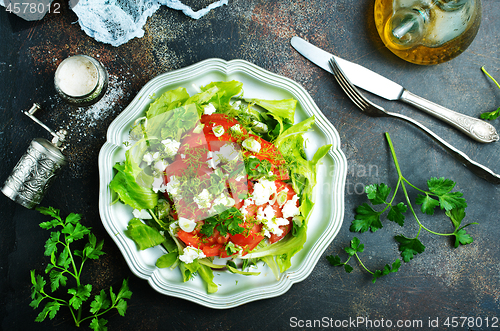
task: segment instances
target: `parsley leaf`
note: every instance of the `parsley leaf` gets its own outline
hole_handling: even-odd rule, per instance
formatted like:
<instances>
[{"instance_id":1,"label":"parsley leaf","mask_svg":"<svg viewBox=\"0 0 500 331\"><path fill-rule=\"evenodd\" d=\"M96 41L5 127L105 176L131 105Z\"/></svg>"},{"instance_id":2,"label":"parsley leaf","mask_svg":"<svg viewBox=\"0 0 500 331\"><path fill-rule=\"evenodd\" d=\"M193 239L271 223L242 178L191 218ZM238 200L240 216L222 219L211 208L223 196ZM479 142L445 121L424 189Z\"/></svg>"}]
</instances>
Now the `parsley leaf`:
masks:
<instances>
[{"instance_id":1,"label":"parsley leaf","mask_svg":"<svg viewBox=\"0 0 500 331\"><path fill-rule=\"evenodd\" d=\"M375 283L377 279L383 276L399 271L399 269L401 265L401 261L398 259L396 259L396 261L390 267L387 263L385 266L382 270L377 270L373 273L373 277L372 282Z\"/></svg>"},{"instance_id":2,"label":"parsley leaf","mask_svg":"<svg viewBox=\"0 0 500 331\"><path fill-rule=\"evenodd\" d=\"M386 201L392 189L385 184L383 183L381 184L374 184L366 186L365 189L368 198L373 205L376 205L386 203Z\"/></svg>"},{"instance_id":3,"label":"parsley leaf","mask_svg":"<svg viewBox=\"0 0 500 331\"><path fill-rule=\"evenodd\" d=\"M399 248L404 261L408 262L417 254L423 253L426 247L420 242L418 238L408 238L402 235L399 235L394 238L400 243Z\"/></svg>"},{"instance_id":4,"label":"parsley leaf","mask_svg":"<svg viewBox=\"0 0 500 331\"><path fill-rule=\"evenodd\" d=\"M129 291L127 281L124 281L117 297L110 288L110 300L102 289L90 304L90 310L91 316L81 317L82 309L91 295L92 284L81 285L81 279L84 263L89 259L97 259L105 253L102 251L103 241L97 242L95 235L91 233L89 228L80 223L81 218L79 214L70 213L63 221L59 214L59 210L52 208L38 207L37 210L43 214L54 218L49 221L40 223L40 227L49 230L58 227L62 227L61 231L52 231L49 238L46 242L44 254L50 257L50 261L44 272L49 275L51 292L56 292L62 286L66 286L69 277L73 277L77 287L70 288L66 291L70 296L69 300L55 298L54 294L48 295L45 291L46 280L40 275L36 275L34 270L30 271L32 287L30 308L37 309L46 298L47 302L34 321L41 322L45 320L47 316L51 319L55 317L61 306L69 307L76 326L80 326L81 321L93 318L90 327L96 330L107 330L106 326L107 320L98 317L112 309L117 309L118 313L123 316L126 310L127 304L125 300L130 298L133 293ZM85 245L83 251L72 251L69 244L87 237L88 241ZM80 264L74 257L80 258Z\"/></svg>"},{"instance_id":5,"label":"parsley leaf","mask_svg":"<svg viewBox=\"0 0 500 331\"><path fill-rule=\"evenodd\" d=\"M421 210L422 212L427 214L430 215L434 215L434 210L438 205L439 207L439 201L433 198L428 195L423 195L419 194L417 197L416 202L417 204L421 204L422 205Z\"/></svg>"},{"instance_id":6,"label":"parsley leaf","mask_svg":"<svg viewBox=\"0 0 500 331\"><path fill-rule=\"evenodd\" d=\"M394 222L401 226L405 226L404 225L405 216L403 215L407 210L407 206L402 202L401 202L396 205L391 207L387 217L389 220Z\"/></svg>"},{"instance_id":7,"label":"parsley leaf","mask_svg":"<svg viewBox=\"0 0 500 331\"><path fill-rule=\"evenodd\" d=\"M349 255L348 259L344 262L341 262L340 256L336 255L337 256L330 255L326 257L330 264L334 266L343 266L345 271L350 274L353 270L353 267L348 264L349 260L354 256L358 260L360 264L365 270L373 275L372 282L375 283L377 279L390 273L397 272L401 264L399 258L394 262L391 267L387 265L381 270L377 270L374 272L370 271L362 262L358 254L364 252L364 244L361 244L359 239L354 236L350 243L350 246L344 248L345 252Z\"/></svg>"},{"instance_id":8,"label":"parsley leaf","mask_svg":"<svg viewBox=\"0 0 500 331\"><path fill-rule=\"evenodd\" d=\"M465 210L461 208L456 208L446 212L446 214L450 219L455 227L455 230L453 234L455 237L455 242L454 247L457 248L460 244L464 245L472 243L474 239L470 235L466 233L465 227L469 226L473 224L478 224L476 223L470 223L464 226L461 226L461 223L465 216Z\"/></svg>"},{"instance_id":9,"label":"parsley leaf","mask_svg":"<svg viewBox=\"0 0 500 331\"><path fill-rule=\"evenodd\" d=\"M497 119L500 115L500 107L495 110L490 112L485 112L480 115L481 120L482 119L489 120L493 120Z\"/></svg>"},{"instance_id":10,"label":"parsley leaf","mask_svg":"<svg viewBox=\"0 0 500 331\"><path fill-rule=\"evenodd\" d=\"M369 230L374 232L382 228L381 216L387 211L387 219L403 226L405 222L405 214L409 208L412 215L418 225L418 234L413 238L409 238L403 235L398 235L394 238L398 243L400 253L404 262L408 262L425 251L425 246L418 238L422 229L437 236L453 236L455 240L454 247L473 243L473 238L466 232L465 228L475 223L470 223L462 226L462 221L465 216L465 209L467 205L462 192L454 191L456 184L453 180L443 178L431 177L427 182L428 190L421 189L410 183L402 174L389 133L385 133L398 175L396 188L391 196L391 188L385 184L373 184L366 186L365 191L368 199L372 205L385 205L381 211L374 210L368 203L363 203L355 209L355 216L349 229L353 232L365 232ZM364 266L357 254L363 252L364 247L355 236L350 246L345 248L348 258L344 263L339 256L330 255L326 257L332 266L343 266L347 272L352 272L353 268L348 263L353 255L358 260L362 268L373 275L373 283L381 276L398 271L402 262L398 259L391 265L386 264L383 269L373 272ZM433 216L438 205L450 219L455 229L452 233L438 233L431 230L421 222L412 204L406 185L418 191L415 201L421 208L422 213ZM393 203L400 187L403 191L406 202Z\"/></svg>"},{"instance_id":11,"label":"parsley leaf","mask_svg":"<svg viewBox=\"0 0 500 331\"><path fill-rule=\"evenodd\" d=\"M212 236L216 228L222 236L226 236L228 233L232 235L244 233L245 228L239 225L244 222L243 216L239 210L235 207L231 207L217 215L205 219L200 231L203 234L207 236Z\"/></svg>"},{"instance_id":12,"label":"parsley leaf","mask_svg":"<svg viewBox=\"0 0 500 331\"><path fill-rule=\"evenodd\" d=\"M380 213L376 211L370 206L366 203L363 203L361 206L357 207L355 219L352 223L350 229L354 232L365 232L369 230L375 233L378 229L382 228L382 224L380 220Z\"/></svg>"}]
</instances>

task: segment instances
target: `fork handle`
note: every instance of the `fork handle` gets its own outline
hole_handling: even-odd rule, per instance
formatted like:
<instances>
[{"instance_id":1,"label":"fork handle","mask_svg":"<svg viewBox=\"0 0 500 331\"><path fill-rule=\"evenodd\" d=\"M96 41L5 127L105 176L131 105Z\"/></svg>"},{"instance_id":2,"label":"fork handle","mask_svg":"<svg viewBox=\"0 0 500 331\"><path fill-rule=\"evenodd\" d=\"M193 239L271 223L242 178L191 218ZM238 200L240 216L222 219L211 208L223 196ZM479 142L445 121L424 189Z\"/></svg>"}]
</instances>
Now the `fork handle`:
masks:
<instances>
[{"instance_id":1,"label":"fork handle","mask_svg":"<svg viewBox=\"0 0 500 331\"><path fill-rule=\"evenodd\" d=\"M414 125L427 134L442 146L446 150L456 159L461 162L472 172L478 176L494 184L500 184L500 176L487 167L472 160L466 154L461 151L457 149L447 142L440 137L432 131L420 123L410 118L403 115L396 113L388 112L386 113L392 117L396 117Z\"/></svg>"},{"instance_id":2,"label":"fork handle","mask_svg":"<svg viewBox=\"0 0 500 331\"><path fill-rule=\"evenodd\" d=\"M409 104L431 115L436 117L453 126L477 141L487 143L496 141L500 138L495 128L490 124L482 120L475 118L456 112L432 102L414 94L405 89L404 89L402 94L400 100Z\"/></svg>"}]
</instances>

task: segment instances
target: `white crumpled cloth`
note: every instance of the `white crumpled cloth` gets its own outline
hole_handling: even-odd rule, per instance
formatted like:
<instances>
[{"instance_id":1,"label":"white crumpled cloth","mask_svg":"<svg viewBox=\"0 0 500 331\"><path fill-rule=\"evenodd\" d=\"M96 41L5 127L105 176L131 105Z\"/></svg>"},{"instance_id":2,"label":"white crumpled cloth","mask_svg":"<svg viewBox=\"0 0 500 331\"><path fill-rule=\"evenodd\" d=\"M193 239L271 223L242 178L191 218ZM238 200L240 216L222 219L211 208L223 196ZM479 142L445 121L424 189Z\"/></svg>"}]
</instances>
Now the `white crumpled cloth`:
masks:
<instances>
[{"instance_id":1,"label":"white crumpled cloth","mask_svg":"<svg viewBox=\"0 0 500 331\"><path fill-rule=\"evenodd\" d=\"M162 5L176 10L180 10L186 15L194 19L198 19L217 7L228 4L228 0L223 0L215 1L205 8L195 11L190 7L182 3L181 0L78 0L80 1L70 0L70 6L78 17L78 22L85 33L97 41L110 44L114 46L119 46L136 37L141 38L144 34L143 27L149 17ZM42 19L45 13L39 17L26 17L20 16L28 20L37 20ZM6 6L4 0L0 0L0 5ZM50 3L54 0L36 0Z\"/></svg>"}]
</instances>

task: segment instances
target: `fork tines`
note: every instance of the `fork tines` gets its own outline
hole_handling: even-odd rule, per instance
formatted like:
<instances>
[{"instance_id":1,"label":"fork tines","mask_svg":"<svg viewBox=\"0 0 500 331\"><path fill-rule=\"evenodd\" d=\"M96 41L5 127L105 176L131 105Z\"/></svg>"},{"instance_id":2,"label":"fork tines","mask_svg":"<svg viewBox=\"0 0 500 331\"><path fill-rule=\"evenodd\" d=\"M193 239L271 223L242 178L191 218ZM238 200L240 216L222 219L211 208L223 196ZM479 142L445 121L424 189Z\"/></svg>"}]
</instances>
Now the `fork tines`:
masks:
<instances>
[{"instance_id":1,"label":"fork tines","mask_svg":"<svg viewBox=\"0 0 500 331\"><path fill-rule=\"evenodd\" d=\"M334 57L329 59L329 63L333 71L336 80L344 91L353 102L362 110L364 110L370 106L377 107L377 106L364 97L348 78L338 64Z\"/></svg>"}]
</instances>

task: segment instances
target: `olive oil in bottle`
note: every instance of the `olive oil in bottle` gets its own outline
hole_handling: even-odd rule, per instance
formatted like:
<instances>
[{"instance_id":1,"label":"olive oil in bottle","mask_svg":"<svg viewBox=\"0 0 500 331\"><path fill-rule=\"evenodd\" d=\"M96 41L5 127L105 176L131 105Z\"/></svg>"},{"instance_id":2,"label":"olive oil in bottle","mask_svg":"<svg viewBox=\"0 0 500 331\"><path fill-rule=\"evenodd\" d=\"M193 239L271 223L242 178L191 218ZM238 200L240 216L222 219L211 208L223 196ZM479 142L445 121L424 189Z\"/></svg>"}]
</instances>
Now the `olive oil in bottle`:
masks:
<instances>
[{"instance_id":1,"label":"olive oil in bottle","mask_svg":"<svg viewBox=\"0 0 500 331\"><path fill-rule=\"evenodd\" d=\"M471 44L479 29L481 18L481 5L480 0L376 0L374 8L375 23L379 34L386 47L399 57L412 63L424 65L438 64L452 59L460 54Z\"/></svg>"}]
</instances>

